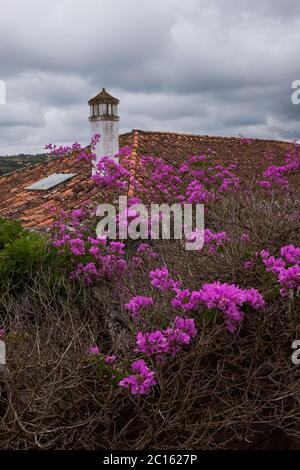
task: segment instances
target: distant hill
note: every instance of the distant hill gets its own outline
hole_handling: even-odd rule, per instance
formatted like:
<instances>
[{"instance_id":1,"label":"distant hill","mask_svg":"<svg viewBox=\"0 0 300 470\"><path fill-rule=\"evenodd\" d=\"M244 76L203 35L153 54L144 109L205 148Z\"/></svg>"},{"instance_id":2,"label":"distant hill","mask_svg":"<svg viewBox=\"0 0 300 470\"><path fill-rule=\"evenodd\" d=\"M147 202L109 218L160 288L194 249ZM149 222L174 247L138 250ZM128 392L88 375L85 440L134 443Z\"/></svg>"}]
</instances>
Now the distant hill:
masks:
<instances>
[{"instance_id":1,"label":"distant hill","mask_svg":"<svg viewBox=\"0 0 300 470\"><path fill-rule=\"evenodd\" d=\"M23 154L11 156L0 156L0 176L6 174L33 164L44 162L48 160L48 155L46 154L29 155Z\"/></svg>"}]
</instances>

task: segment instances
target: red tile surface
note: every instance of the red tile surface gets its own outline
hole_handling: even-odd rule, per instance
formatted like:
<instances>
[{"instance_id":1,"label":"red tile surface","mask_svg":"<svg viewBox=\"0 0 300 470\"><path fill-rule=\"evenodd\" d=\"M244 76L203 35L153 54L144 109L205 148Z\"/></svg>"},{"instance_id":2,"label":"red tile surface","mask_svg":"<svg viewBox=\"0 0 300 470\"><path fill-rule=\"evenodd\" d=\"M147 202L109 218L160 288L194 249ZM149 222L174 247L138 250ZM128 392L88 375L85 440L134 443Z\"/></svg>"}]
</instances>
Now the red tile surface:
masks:
<instances>
[{"instance_id":1,"label":"red tile surface","mask_svg":"<svg viewBox=\"0 0 300 470\"><path fill-rule=\"evenodd\" d=\"M0 177L0 215L20 220L25 227L43 229L50 225L52 220L50 211L51 207L67 210L77 208L94 197L105 202L105 194L99 194L99 190L90 178L91 174L91 166L82 162L77 162L75 157L50 157L48 162L34 165ZM131 156L132 164L132 176L134 176L139 154L144 154L158 156L175 165L184 160L187 156L204 152L210 149L216 152L216 162L230 164L234 162L237 166L237 173L245 184L249 184L271 163L264 157L265 151L272 151L276 164L281 164L288 143L278 141L253 139L249 145L241 144L240 138L215 137L196 135L181 134L169 132L155 132L136 130L119 136L120 146L133 145L133 151ZM30 191L25 188L35 182L54 173L76 173L75 177L47 191ZM129 195L133 195L133 189L129 182ZM299 181L294 180L294 184L299 186Z\"/></svg>"}]
</instances>

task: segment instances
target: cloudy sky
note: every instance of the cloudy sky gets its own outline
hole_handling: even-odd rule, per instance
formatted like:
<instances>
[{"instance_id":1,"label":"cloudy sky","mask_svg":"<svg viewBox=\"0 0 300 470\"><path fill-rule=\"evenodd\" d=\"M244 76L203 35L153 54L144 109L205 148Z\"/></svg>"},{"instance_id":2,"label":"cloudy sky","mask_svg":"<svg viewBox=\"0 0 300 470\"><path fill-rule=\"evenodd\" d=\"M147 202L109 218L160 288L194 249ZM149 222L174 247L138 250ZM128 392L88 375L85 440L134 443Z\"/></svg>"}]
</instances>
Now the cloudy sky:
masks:
<instances>
[{"instance_id":1,"label":"cloudy sky","mask_svg":"<svg viewBox=\"0 0 300 470\"><path fill-rule=\"evenodd\" d=\"M171 130L201 134L263 137L268 138L300 138L300 107L291 103L291 83L300 78L300 3L295 0L64 0L0 0L0 80L5 81L7 90L7 105L0 105L0 154L12 153L41 152L45 143L70 143L76 140L86 143L89 139L88 107L86 102L103 87L120 99L120 132L133 129Z\"/></svg>"}]
</instances>

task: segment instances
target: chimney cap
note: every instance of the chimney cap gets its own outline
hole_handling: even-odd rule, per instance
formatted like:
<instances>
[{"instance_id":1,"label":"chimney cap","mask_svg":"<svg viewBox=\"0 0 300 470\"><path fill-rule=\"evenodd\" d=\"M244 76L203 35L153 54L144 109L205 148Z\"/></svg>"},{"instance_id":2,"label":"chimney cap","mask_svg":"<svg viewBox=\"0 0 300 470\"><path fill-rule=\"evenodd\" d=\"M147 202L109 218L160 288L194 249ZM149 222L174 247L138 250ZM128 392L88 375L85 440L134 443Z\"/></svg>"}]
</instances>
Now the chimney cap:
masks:
<instances>
[{"instance_id":1,"label":"chimney cap","mask_svg":"<svg viewBox=\"0 0 300 470\"><path fill-rule=\"evenodd\" d=\"M105 88L102 88L102 91L94 97L89 100L88 103L90 105L106 103L108 104L110 103L115 105L119 104L119 100L116 98L115 98L106 91Z\"/></svg>"}]
</instances>

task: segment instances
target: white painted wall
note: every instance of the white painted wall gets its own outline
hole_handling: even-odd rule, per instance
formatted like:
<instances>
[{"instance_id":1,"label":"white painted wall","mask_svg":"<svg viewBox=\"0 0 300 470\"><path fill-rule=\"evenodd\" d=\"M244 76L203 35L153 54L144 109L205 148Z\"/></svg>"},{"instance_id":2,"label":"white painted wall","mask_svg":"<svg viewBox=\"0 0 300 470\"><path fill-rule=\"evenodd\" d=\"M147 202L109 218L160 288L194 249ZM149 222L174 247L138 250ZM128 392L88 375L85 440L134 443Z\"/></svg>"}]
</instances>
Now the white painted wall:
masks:
<instances>
[{"instance_id":1,"label":"white painted wall","mask_svg":"<svg viewBox=\"0 0 300 470\"><path fill-rule=\"evenodd\" d=\"M119 144L118 140L119 132L119 120L108 120L100 119L91 121L91 135L100 134L101 137L96 147L96 151L97 161L104 156L114 157L114 156L119 150ZM95 167L97 162L94 162L92 172L95 173Z\"/></svg>"}]
</instances>

